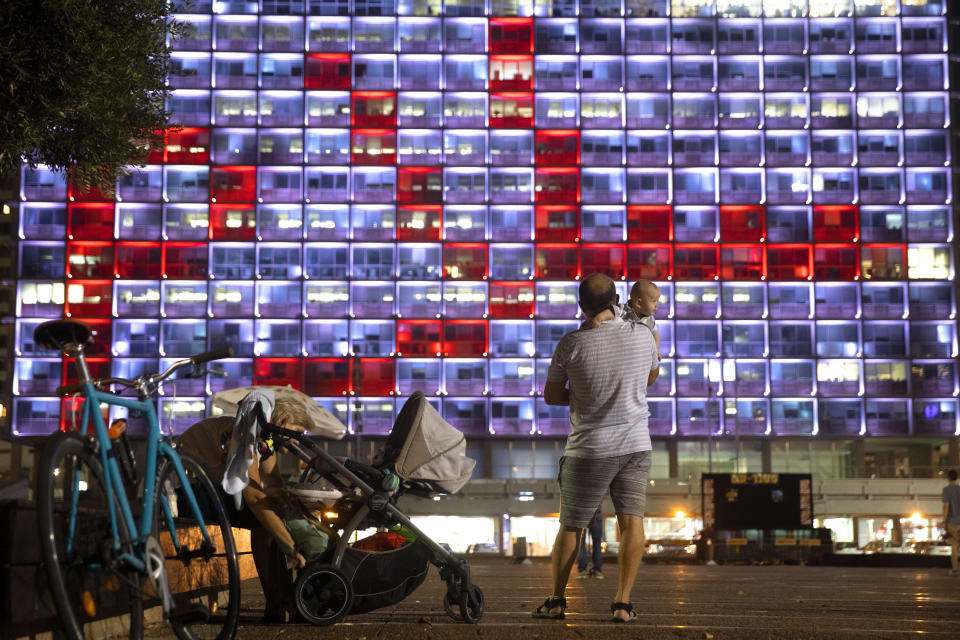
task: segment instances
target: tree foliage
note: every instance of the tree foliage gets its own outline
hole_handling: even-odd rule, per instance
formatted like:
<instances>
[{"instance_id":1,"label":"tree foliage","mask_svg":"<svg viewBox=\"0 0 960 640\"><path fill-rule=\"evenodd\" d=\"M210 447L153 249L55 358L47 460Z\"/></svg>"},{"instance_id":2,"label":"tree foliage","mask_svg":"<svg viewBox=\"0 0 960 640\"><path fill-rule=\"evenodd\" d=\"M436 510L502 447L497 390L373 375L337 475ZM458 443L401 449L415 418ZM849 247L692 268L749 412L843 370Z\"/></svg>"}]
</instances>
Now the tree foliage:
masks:
<instances>
[{"instance_id":1,"label":"tree foliage","mask_svg":"<svg viewBox=\"0 0 960 640\"><path fill-rule=\"evenodd\" d=\"M172 21L167 0L1 0L0 5L0 175L17 170L24 158L32 167L42 163L54 169L68 171L74 184L82 190L95 187L110 193L117 175L127 165L142 165L149 148L162 144L162 132L169 124L164 102L168 94L166 79L170 66L167 35L176 36L180 27Z\"/></svg>"}]
</instances>

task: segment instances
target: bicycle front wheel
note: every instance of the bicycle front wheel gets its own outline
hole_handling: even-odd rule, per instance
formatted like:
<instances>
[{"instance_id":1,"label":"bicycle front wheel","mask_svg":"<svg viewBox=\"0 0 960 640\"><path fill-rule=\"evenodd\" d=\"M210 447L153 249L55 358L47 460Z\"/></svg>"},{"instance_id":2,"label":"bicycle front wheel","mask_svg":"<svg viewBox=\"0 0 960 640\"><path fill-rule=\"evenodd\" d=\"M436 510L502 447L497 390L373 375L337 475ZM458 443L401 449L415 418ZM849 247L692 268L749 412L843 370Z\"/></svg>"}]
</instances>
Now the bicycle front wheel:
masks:
<instances>
[{"instance_id":1,"label":"bicycle front wheel","mask_svg":"<svg viewBox=\"0 0 960 640\"><path fill-rule=\"evenodd\" d=\"M49 588L66 636L71 639L119 637L138 639L143 636L143 575L124 565L117 559L110 521L109 508L114 505L121 550L132 552L132 541L115 497L107 494L104 470L93 440L73 432L57 432L45 443L38 467L37 518L42 555Z\"/></svg>"},{"instance_id":2,"label":"bicycle front wheel","mask_svg":"<svg viewBox=\"0 0 960 640\"><path fill-rule=\"evenodd\" d=\"M185 472L186 482L180 479L171 461L166 460L159 469L153 503L154 534L167 558L168 578L174 600L174 612L170 620L174 632L180 640L230 640L235 635L238 623L240 603L240 581L237 554L231 526L219 492L197 461L181 452L180 459ZM188 489L194 495L212 546L206 542L188 498Z\"/></svg>"}]
</instances>

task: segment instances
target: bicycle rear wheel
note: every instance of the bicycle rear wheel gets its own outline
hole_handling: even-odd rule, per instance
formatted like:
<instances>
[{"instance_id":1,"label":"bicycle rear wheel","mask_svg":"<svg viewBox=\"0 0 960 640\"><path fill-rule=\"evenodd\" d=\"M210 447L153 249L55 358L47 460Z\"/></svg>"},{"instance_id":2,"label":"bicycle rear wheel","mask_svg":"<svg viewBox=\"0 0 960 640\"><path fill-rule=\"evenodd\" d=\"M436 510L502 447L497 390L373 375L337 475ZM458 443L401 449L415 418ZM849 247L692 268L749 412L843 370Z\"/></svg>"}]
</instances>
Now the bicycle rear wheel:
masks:
<instances>
[{"instance_id":1,"label":"bicycle rear wheel","mask_svg":"<svg viewBox=\"0 0 960 640\"><path fill-rule=\"evenodd\" d=\"M37 518L43 561L51 593L66 636L71 639L116 637L141 638L143 634L143 574L121 566L116 560L110 523L109 504L117 505L116 497L107 495L103 468L93 440L75 433L57 432L45 443L38 467ZM122 549L131 551L132 542L125 521L117 508L117 526Z\"/></svg>"},{"instance_id":2,"label":"bicycle rear wheel","mask_svg":"<svg viewBox=\"0 0 960 640\"><path fill-rule=\"evenodd\" d=\"M207 545L188 499L186 490L172 463L168 460L161 465L157 477L153 508L154 536L159 542L167 559L167 570L175 607L170 623L179 640L230 640L236 634L240 603L240 581L237 554L231 526L218 491L199 464L193 458L181 453L180 458L186 477L186 482L194 493L213 546ZM174 543L171 534L171 520L176 533L178 547Z\"/></svg>"}]
</instances>

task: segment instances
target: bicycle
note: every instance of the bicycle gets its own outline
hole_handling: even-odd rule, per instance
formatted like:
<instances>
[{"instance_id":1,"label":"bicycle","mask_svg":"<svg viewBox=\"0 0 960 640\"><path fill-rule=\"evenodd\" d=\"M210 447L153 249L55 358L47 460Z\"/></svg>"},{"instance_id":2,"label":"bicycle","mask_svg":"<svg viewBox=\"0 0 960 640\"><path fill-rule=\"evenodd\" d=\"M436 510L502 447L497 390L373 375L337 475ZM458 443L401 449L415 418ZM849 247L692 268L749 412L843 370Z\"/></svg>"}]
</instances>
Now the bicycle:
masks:
<instances>
[{"instance_id":1,"label":"bicycle","mask_svg":"<svg viewBox=\"0 0 960 640\"><path fill-rule=\"evenodd\" d=\"M161 604L163 618L180 640L204 638L231 640L237 629L240 600L239 567L231 526L218 491L196 460L175 449L170 436L162 434L152 398L162 381L186 367L196 376L208 373L201 365L233 354L229 348L197 355L174 363L162 373L140 375L132 379L92 379L84 355L84 346L92 341L92 330L82 322L67 319L43 323L33 332L36 343L74 359L80 380L57 388L58 395L81 397L83 405L79 430L55 432L46 442L39 462L37 496L38 526L48 585L67 638L76 639L122 634L136 640L143 636L145 605ZM120 406L145 415L148 431L143 479L138 484L135 461L120 420L107 427L100 405ZM106 389L111 386L136 389L137 398L123 397ZM136 520L130 496L141 508ZM186 588L172 594L171 583Z\"/></svg>"}]
</instances>

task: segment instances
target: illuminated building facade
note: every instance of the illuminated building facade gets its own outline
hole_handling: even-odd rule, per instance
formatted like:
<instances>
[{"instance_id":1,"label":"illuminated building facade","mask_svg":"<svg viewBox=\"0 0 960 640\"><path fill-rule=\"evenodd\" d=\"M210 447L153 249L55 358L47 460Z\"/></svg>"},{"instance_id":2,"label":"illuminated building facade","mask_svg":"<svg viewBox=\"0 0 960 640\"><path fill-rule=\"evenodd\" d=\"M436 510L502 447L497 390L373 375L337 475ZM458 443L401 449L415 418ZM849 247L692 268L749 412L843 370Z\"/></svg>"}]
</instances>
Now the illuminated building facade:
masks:
<instances>
[{"instance_id":1,"label":"illuminated building facade","mask_svg":"<svg viewBox=\"0 0 960 640\"><path fill-rule=\"evenodd\" d=\"M291 384L318 398L357 433L386 434L405 395L417 388L434 395L444 417L482 444L567 434L566 408L546 406L539 394L555 342L579 325L576 292L580 274L602 270L620 282L623 300L632 281L645 277L660 284L661 376L650 390L650 430L663 441L710 437L949 437L957 434L957 375L947 6L940 0L483 0L196 0L178 19L190 25L187 37L174 42L171 110L180 126L145 168L120 179L115 200L73 192L61 175L24 168L21 190L13 425L16 434L40 434L71 420L73 403L53 396L72 371L31 341L35 325L66 313L89 322L100 334L90 360L94 375L130 377L200 351L231 344L237 356L221 365L230 377L181 381L161 398L162 417L179 430L206 413L209 393L236 384Z\"/></svg>"}]
</instances>

